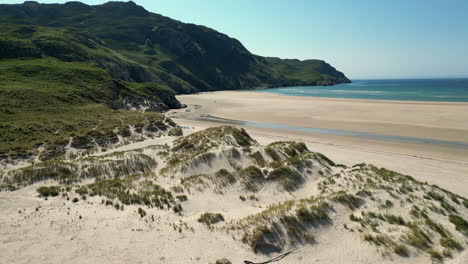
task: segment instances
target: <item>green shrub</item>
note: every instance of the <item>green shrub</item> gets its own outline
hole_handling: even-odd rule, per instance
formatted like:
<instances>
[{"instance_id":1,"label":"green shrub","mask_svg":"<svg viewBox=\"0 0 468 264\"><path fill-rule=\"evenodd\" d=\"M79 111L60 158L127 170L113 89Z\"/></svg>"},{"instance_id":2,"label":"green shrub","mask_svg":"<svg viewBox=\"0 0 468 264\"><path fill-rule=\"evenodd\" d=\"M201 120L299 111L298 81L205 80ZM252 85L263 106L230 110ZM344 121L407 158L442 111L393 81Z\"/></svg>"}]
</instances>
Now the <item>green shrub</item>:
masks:
<instances>
[{"instance_id":1,"label":"green shrub","mask_svg":"<svg viewBox=\"0 0 468 264\"><path fill-rule=\"evenodd\" d=\"M453 212L457 213L457 210L452 206L448 203L444 201L440 201L440 203L441 207L448 211L449 212Z\"/></svg>"},{"instance_id":2,"label":"green shrub","mask_svg":"<svg viewBox=\"0 0 468 264\"><path fill-rule=\"evenodd\" d=\"M460 243L459 243L455 240L452 238L448 237L444 237L440 239L440 243L443 247L452 249L456 249L461 250L463 249Z\"/></svg>"},{"instance_id":3,"label":"green shrub","mask_svg":"<svg viewBox=\"0 0 468 264\"><path fill-rule=\"evenodd\" d=\"M389 201L391 200L386 200L385 202L385 206L383 207L388 208L394 207L393 206L393 202Z\"/></svg>"},{"instance_id":4,"label":"green shrub","mask_svg":"<svg viewBox=\"0 0 468 264\"><path fill-rule=\"evenodd\" d=\"M43 197L48 197L50 196L55 197L59 195L60 191L60 187L56 186L45 186L37 188L37 192Z\"/></svg>"},{"instance_id":5,"label":"green shrub","mask_svg":"<svg viewBox=\"0 0 468 264\"><path fill-rule=\"evenodd\" d=\"M232 134L238 144L243 147L246 147L251 145L251 141L253 141L249 134L243 128L239 129L232 127L230 127L231 129Z\"/></svg>"},{"instance_id":6,"label":"green shrub","mask_svg":"<svg viewBox=\"0 0 468 264\"><path fill-rule=\"evenodd\" d=\"M426 215L425 211L420 210L419 207L415 206L414 205L410 211L410 215L411 215L416 218L428 218L427 213Z\"/></svg>"},{"instance_id":7,"label":"green shrub","mask_svg":"<svg viewBox=\"0 0 468 264\"><path fill-rule=\"evenodd\" d=\"M432 243L429 237L425 232L415 225L411 225L413 226L410 226L410 231L404 238L405 241L410 245L417 248L421 249L425 249L429 248Z\"/></svg>"},{"instance_id":8,"label":"green shrub","mask_svg":"<svg viewBox=\"0 0 468 264\"><path fill-rule=\"evenodd\" d=\"M296 212L297 217L301 220L308 223L315 223L329 220L329 217L326 210L326 206L324 205L308 207L304 205L297 209Z\"/></svg>"},{"instance_id":9,"label":"green shrub","mask_svg":"<svg viewBox=\"0 0 468 264\"><path fill-rule=\"evenodd\" d=\"M221 186L225 186L228 184L232 184L236 182L236 178L234 174L225 169L221 169L214 173L214 176L217 183L221 184Z\"/></svg>"},{"instance_id":10,"label":"green shrub","mask_svg":"<svg viewBox=\"0 0 468 264\"><path fill-rule=\"evenodd\" d=\"M270 172L269 175L268 179L271 180L277 180L283 188L287 191L292 191L296 189L302 184L304 180L301 174L300 174L296 171L288 167L284 166L275 169Z\"/></svg>"},{"instance_id":11,"label":"green shrub","mask_svg":"<svg viewBox=\"0 0 468 264\"><path fill-rule=\"evenodd\" d=\"M429 249L425 252L428 253L430 255L431 259L435 262L442 262L443 258L443 256L437 251L431 248L432 249Z\"/></svg>"},{"instance_id":12,"label":"green shrub","mask_svg":"<svg viewBox=\"0 0 468 264\"><path fill-rule=\"evenodd\" d=\"M446 248L444 248L444 250L442 252L443 256L446 257L452 257L452 253L450 249Z\"/></svg>"},{"instance_id":13,"label":"green shrub","mask_svg":"<svg viewBox=\"0 0 468 264\"><path fill-rule=\"evenodd\" d=\"M225 258L221 259L220 259L215 262L215 264L231 264L233 263L229 260Z\"/></svg>"},{"instance_id":14,"label":"green shrub","mask_svg":"<svg viewBox=\"0 0 468 264\"><path fill-rule=\"evenodd\" d=\"M80 195L84 195L88 194L88 190L85 186L81 186L80 188L75 189L75 192Z\"/></svg>"},{"instance_id":15,"label":"green shrub","mask_svg":"<svg viewBox=\"0 0 468 264\"><path fill-rule=\"evenodd\" d=\"M457 204L460 205L460 202L456 195L452 194L451 193L451 197L450 195L452 201Z\"/></svg>"},{"instance_id":16,"label":"green shrub","mask_svg":"<svg viewBox=\"0 0 468 264\"><path fill-rule=\"evenodd\" d=\"M404 220L401 216L398 216L386 214L384 216L386 220L389 224L392 224L405 225L405 221Z\"/></svg>"},{"instance_id":17,"label":"green shrub","mask_svg":"<svg viewBox=\"0 0 468 264\"><path fill-rule=\"evenodd\" d=\"M363 202L363 200L351 194L347 194L347 193L343 191L339 191L341 192L336 193L331 199L344 205L351 209L355 209L360 207Z\"/></svg>"},{"instance_id":18,"label":"green shrub","mask_svg":"<svg viewBox=\"0 0 468 264\"><path fill-rule=\"evenodd\" d=\"M407 257L409 256L409 252L407 248L405 248L407 247L401 244L397 244L393 246L394 253L403 257Z\"/></svg>"},{"instance_id":19,"label":"green shrub","mask_svg":"<svg viewBox=\"0 0 468 264\"><path fill-rule=\"evenodd\" d=\"M177 195L176 197L179 201L184 202L182 201L187 201L188 199L186 195Z\"/></svg>"},{"instance_id":20,"label":"green shrub","mask_svg":"<svg viewBox=\"0 0 468 264\"><path fill-rule=\"evenodd\" d=\"M234 147L230 149L230 153L231 157L236 158L234 159L239 159L241 156L240 152L235 148Z\"/></svg>"},{"instance_id":21,"label":"green shrub","mask_svg":"<svg viewBox=\"0 0 468 264\"><path fill-rule=\"evenodd\" d=\"M255 191L257 187L256 188L256 183L257 183L264 180L265 179L262 171L257 167L252 165L240 171L240 173L242 177L242 182L245 188L252 191Z\"/></svg>"},{"instance_id":22,"label":"green shrub","mask_svg":"<svg viewBox=\"0 0 468 264\"><path fill-rule=\"evenodd\" d=\"M256 253L257 253L260 248L262 247L262 243L264 239L265 236L272 233L272 232L267 226L263 225L259 225L258 227L257 225L253 231L253 232L249 243L255 254Z\"/></svg>"},{"instance_id":23,"label":"green shrub","mask_svg":"<svg viewBox=\"0 0 468 264\"><path fill-rule=\"evenodd\" d=\"M138 208L138 214L139 214L141 218L145 217L147 214L145 210L141 208Z\"/></svg>"},{"instance_id":24,"label":"green shrub","mask_svg":"<svg viewBox=\"0 0 468 264\"><path fill-rule=\"evenodd\" d=\"M326 162L327 164L332 166L336 166L336 164L331 160L327 157L321 153L315 152L314 154L317 158Z\"/></svg>"},{"instance_id":25,"label":"green shrub","mask_svg":"<svg viewBox=\"0 0 468 264\"><path fill-rule=\"evenodd\" d=\"M465 207L468 208L468 199L464 199L463 202L462 202Z\"/></svg>"},{"instance_id":26,"label":"green shrub","mask_svg":"<svg viewBox=\"0 0 468 264\"><path fill-rule=\"evenodd\" d=\"M361 196L364 197L368 196L372 196L372 192L371 192L366 189L363 189L357 192L356 193L357 196Z\"/></svg>"},{"instance_id":27,"label":"green shrub","mask_svg":"<svg viewBox=\"0 0 468 264\"><path fill-rule=\"evenodd\" d=\"M136 187L128 178L124 179L117 178L115 179L104 180L91 184L87 185L90 194L95 195L104 196L110 199L117 199L124 205L136 204L140 205L155 206L160 209L169 208L175 202L171 192L165 190L165 189L149 180L140 181ZM136 189L139 191L131 191Z\"/></svg>"},{"instance_id":28,"label":"green shrub","mask_svg":"<svg viewBox=\"0 0 468 264\"><path fill-rule=\"evenodd\" d=\"M300 154L308 151L308 149L304 142L292 142L289 147L290 148L285 149L285 151L290 157L295 156L298 154Z\"/></svg>"},{"instance_id":29,"label":"green shrub","mask_svg":"<svg viewBox=\"0 0 468 264\"><path fill-rule=\"evenodd\" d=\"M455 225L456 230L457 230L467 236L468 236L468 222L461 217L460 216L451 214L450 216L449 214L449 221L453 224Z\"/></svg>"},{"instance_id":30,"label":"green shrub","mask_svg":"<svg viewBox=\"0 0 468 264\"><path fill-rule=\"evenodd\" d=\"M169 130L168 135L169 136L182 136L183 134L183 132L180 126L176 126L178 127L175 127Z\"/></svg>"},{"instance_id":31,"label":"green shrub","mask_svg":"<svg viewBox=\"0 0 468 264\"><path fill-rule=\"evenodd\" d=\"M429 191L428 193L427 191L427 195L433 199L439 201L445 201L445 200L444 196L432 191Z\"/></svg>"},{"instance_id":32,"label":"green shrub","mask_svg":"<svg viewBox=\"0 0 468 264\"><path fill-rule=\"evenodd\" d=\"M265 152L275 161L279 161L281 159L280 157L274 148L270 147L266 147L268 148L265 148Z\"/></svg>"},{"instance_id":33,"label":"green shrub","mask_svg":"<svg viewBox=\"0 0 468 264\"><path fill-rule=\"evenodd\" d=\"M351 219L349 220L356 222L360 222L362 219L358 217L353 214L350 214L349 218Z\"/></svg>"},{"instance_id":34,"label":"green shrub","mask_svg":"<svg viewBox=\"0 0 468 264\"><path fill-rule=\"evenodd\" d=\"M11 184L0 184L0 191L15 191L17 189L16 186L15 186Z\"/></svg>"},{"instance_id":35,"label":"green shrub","mask_svg":"<svg viewBox=\"0 0 468 264\"><path fill-rule=\"evenodd\" d=\"M373 218L378 218L382 220L385 220L385 217L381 214L380 213L378 214L374 212L370 211L366 214L370 217Z\"/></svg>"},{"instance_id":36,"label":"green shrub","mask_svg":"<svg viewBox=\"0 0 468 264\"><path fill-rule=\"evenodd\" d=\"M224 221L224 218L222 214L216 213L204 213L198 218L198 222L205 224L209 226L213 224L215 224L219 222Z\"/></svg>"},{"instance_id":37,"label":"green shrub","mask_svg":"<svg viewBox=\"0 0 468 264\"><path fill-rule=\"evenodd\" d=\"M364 236L364 240L370 243L372 243L378 246L389 246L393 244L394 243L391 239L391 238L386 235L378 235L374 236L370 234L365 234Z\"/></svg>"},{"instance_id":38,"label":"green shrub","mask_svg":"<svg viewBox=\"0 0 468 264\"><path fill-rule=\"evenodd\" d=\"M448 231L440 224L439 224L428 218L425 220L425 224L427 225L433 230L437 232L443 237L448 237Z\"/></svg>"},{"instance_id":39,"label":"green shrub","mask_svg":"<svg viewBox=\"0 0 468 264\"><path fill-rule=\"evenodd\" d=\"M251 158L254 159L255 163L259 166L261 167L265 167L266 166L266 162L265 159L264 159L262 154L258 151L255 152L251 154L250 155Z\"/></svg>"},{"instance_id":40,"label":"green shrub","mask_svg":"<svg viewBox=\"0 0 468 264\"><path fill-rule=\"evenodd\" d=\"M288 166L291 166L295 168L300 171L301 171L307 168L311 168L313 167L313 163L310 159L310 156L308 155L296 155L298 156L294 156L287 159L287 162Z\"/></svg>"},{"instance_id":41,"label":"green shrub","mask_svg":"<svg viewBox=\"0 0 468 264\"><path fill-rule=\"evenodd\" d=\"M173 206L173 210L175 213L179 213L183 210L181 204L177 204Z\"/></svg>"}]
</instances>

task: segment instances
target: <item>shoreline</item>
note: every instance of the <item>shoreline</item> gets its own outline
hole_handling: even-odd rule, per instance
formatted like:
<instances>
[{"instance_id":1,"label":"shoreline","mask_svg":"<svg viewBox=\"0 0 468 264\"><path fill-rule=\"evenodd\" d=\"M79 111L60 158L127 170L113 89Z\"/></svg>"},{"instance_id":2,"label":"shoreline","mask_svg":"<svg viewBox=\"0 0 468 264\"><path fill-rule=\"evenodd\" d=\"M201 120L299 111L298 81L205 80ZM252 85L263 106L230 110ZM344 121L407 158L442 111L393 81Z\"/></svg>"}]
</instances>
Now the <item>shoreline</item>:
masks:
<instances>
[{"instance_id":1,"label":"shoreline","mask_svg":"<svg viewBox=\"0 0 468 264\"><path fill-rule=\"evenodd\" d=\"M249 122L259 122L304 127L353 131L372 133L385 135L414 137L449 141L468 142L468 103L434 102L409 102L384 100L346 99L292 96L269 93L261 93L238 91L221 91L177 96L179 100L195 109L182 109L178 111L169 111L169 113L179 112L179 116L187 118L202 114Z\"/></svg>"},{"instance_id":2,"label":"shoreline","mask_svg":"<svg viewBox=\"0 0 468 264\"><path fill-rule=\"evenodd\" d=\"M463 105L468 106L468 102L464 102L456 101L453 102L449 101L429 101L401 100L371 99L349 98L328 97L308 96L302 96L281 94L272 92L262 92L269 95L282 97L284 96L298 99L303 98L309 98L314 100L337 101L350 101L366 103L373 103L377 102L381 103L398 104L426 104L449 105ZM274 88L263 88L257 89L253 89L237 90L226 90L210 91L206 91L189 94L179 94L175 97L185 96L207 94L213 94L227 92L249 93L258 95L258 91L268 89L276 89ZM284 87L278 87L276 88L297 87L309 87L307 86L288 86ZM319 87L327 87L325 86L316 86Z\"/></svg>"},{"instance_id":3,"label":"shoreline","mask_svg":"<svg viewBox=\"0 0 468 264\"><path fill-rule=\"evenodd\" d=\"M356 164L363 163L371 164L398 172L404 174L412 176L419 181L432 183L463 196L468 196L468 190L464 187L468 185L468 160L464 160L446 159L432 156L426 150L416 154L401 152L401 146L390 148L380 148L375 143L362 146L351 145L346 142L342 143L338 143L309 135L304 134L286 133L283 131L236 125L236 127L243 128L256 140L262 145L267 145L276 141L299 141L304 142L311 151L322 153L338 164L344 164L350 167ZM170 117L177 123L183 127L184 135L211 127L223 125L223 124L204 121L189 120Z\"/></svg>"},{"instance_id":4,"label":"shoreline","mask_svg":"<svg viewBox=\"0 0 468 264\"><path fill-rule=\"evenodd\" d=\"M405 143L424 144L446 145L451 147L464 148L468 149L468 143L464 142L440 140L428 138L423 138L387 135L383 134L374 134L356 131L345 130L325 129L309 127L300 127L269 123L253 122L249 122L231 119L210 115L201 115L200 118L195 118L191 119L216 123L237 125L250 127L265 128L269 128L282 130L307 132L316 134L355 137L362 138Z\"/></svg>"},{"instance_id":5,"label":"shoreline","mask_svg":"<svg viewBox=\"0 0 468 264\"><path fill-rule=\"evenodd\" d=\"M188 105L186 109L172 110L166 114L180 125L198 129L229 124L229 122L212 122L203 119L203 114L246 122L260 122L294 126L359 131L368 133L387 134L391 135L468 142L468 122L461 122L468 118L468 103L432 102L395 102L387 101L344 99L330 99L290 96L266 93L261 94L249 91L222 91L178 96L181 102ZM352 165L364 162L412 176L421 181L427 181L462 195L468 196L468 191L463 187L468 185L468 149L449 145L400 142L389 141L352 136L333 135L283 129L254 127L241 124L230 124L246 129L248 133L259 139L259 143L266 144L280 140L293 140L305 142L311 151L321 152L338 163Z\"/></svg>"}]
</instances>

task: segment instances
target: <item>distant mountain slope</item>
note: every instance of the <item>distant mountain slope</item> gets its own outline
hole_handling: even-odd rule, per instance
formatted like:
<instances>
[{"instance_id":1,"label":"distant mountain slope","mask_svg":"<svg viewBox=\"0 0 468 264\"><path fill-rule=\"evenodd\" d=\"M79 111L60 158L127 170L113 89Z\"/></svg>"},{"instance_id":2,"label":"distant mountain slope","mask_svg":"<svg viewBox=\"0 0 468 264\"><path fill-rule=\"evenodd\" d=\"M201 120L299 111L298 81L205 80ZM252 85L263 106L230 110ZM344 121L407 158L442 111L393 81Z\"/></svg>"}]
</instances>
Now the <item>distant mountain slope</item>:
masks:
<instances>
[{"instance_id":1,"label":"distant mountain slope","mask_svg":"<svg viewBox=\"0 0 468 264\"><path fill-rule=\"evenodd\" d=\"M183 107L175 98L175 94L228 89L244 89L258 87L314 84L329 85L349 81L345 76L323 61L317 60L302 61L260 57L252 54L238 41L207 27L183 23L148 11L132 2L110 2L102 5L90 6L77 2L69 2L65 4L40 4L30 1L23 4L0 6L0 163L24 159L34 159L45 160L63 155L68 148L81 149L105 148L128 141L131 134L135 140L168 132L177 125L157 112Z\"/></svg>"},{"instance_id":2,"label":"distant mountain slope","mask_svg":"<svg viewBox=\"0 0 468 264\"><path fill-rule=\"evenodd\" d=\"M207 27L183 23L148 11L132 2L110 2L100 5L90 6L77 2L69 2L65 4L41 4L30 1L23 4L13 5L0 5L0 22L2 27L12 27L12 24L23 25L8 36L2 36L0 47L0 58L51 56L63 61L83 61L92 62L109 71L113 78L134 82L152 82L166 85L180 93L229 89L245 89L257 87L295 85L331 85L349 81L344 74L336 70L324 61L316 60L283 60L276 58L265 58L251 54L239 41ZM50 33L37 35L37 31ZM9 48L5 50L5 42Z\"/></svg>"}]
</instances>

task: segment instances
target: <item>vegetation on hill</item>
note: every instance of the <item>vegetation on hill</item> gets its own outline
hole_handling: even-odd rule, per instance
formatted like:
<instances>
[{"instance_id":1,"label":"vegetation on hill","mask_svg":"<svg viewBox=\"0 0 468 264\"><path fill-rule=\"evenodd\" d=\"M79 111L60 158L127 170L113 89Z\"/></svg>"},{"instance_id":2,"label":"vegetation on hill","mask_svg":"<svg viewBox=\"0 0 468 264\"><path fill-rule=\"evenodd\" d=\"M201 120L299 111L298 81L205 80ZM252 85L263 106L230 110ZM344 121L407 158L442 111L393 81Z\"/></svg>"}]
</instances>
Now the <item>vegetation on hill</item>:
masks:
<instances>
[{"instance_id":1,"label":"vegetation on hill","mask_svg":"<svg viewBox=\"0 0 468 264\"><path fill-rule=\"evenodd\" d=\"M114 79L104 70L85 62L64 62L53 58L48 57L39 59L10 59L0 60L0 147L0 155L4 160L8 158L27 158L40 153L43 160L54 158L63 154L67 145L79 149L88 149L97 146L105 147L118 142L119 136L128 137L130 127L140 126L141 127L162 124L166 121L163 115L155 112L180 107L180 103L175 98L173 91L163 86L152 83L130 83ZM143 112L129 109L143 109L154 110Z\"/></svg>"},{"instance_id":2,"label":"vegetation on hill","mask_svg":"<svg viewBox=\"0 0 468 264\"><path fill-rule=\"evenodd\" d=\"M113 78L136 82L152 82L165 85L180 93L200 91L228 89L243 89L265 86L306 85L328 85L350 81L343 74L321 60L309 60L303 61L261 57L253 55L237 40L207 27L183 23L148 11L132 2L109 2L101 5L89 6L79 2L70 2L63 4L39 4L29 0L23 4L11 5L0 5L0 23L3 28L17 27L0 37L0 58L36 57L47 56L58 58L63 61L85 61L92 62L109 71Z\"/></svg>"},{"instance_id":3,"label":"vegetation on hill","mask_svg":"<svg viewBox=\"0 0 468 264\"><path fill-rule=\"evenodd\" d=\"M53 159L64 154L67 148L88 149L95 147L106 147L117 142L134 128L157 127L150 124L164 122L164 116L148 111L159 112L183 106L175 99L175 92L184 93L210 90L250 88L264 86L312 84L325 85L349 81L344 75L322 61L316 60L301 61L265 58L251 54L240 42L214 30L201 26L183 23L148 11L132 2L110 2L102 5L90 6L75 1L62 4L41 4L28 0L25 4L9 5L0 5L0 115L0 156L5 160L27 159L40 155L40 160ZM181 135L180 129L175 128L170 131L169 135ZM145 110L142 112L130 111L136 109Z\"/></svg>"}]
</instances>

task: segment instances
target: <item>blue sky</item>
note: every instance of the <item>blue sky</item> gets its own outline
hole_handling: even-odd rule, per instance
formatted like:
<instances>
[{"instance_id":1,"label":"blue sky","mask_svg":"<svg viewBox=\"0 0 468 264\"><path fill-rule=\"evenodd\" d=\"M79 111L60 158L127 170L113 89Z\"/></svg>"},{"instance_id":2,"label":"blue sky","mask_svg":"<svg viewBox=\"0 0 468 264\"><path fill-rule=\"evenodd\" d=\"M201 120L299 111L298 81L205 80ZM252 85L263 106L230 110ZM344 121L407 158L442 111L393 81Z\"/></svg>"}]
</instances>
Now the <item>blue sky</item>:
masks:
<instances>
[{"instance_id":1,"label":"blue sky","mask_svg":"<svg viewBox=\"0 0 468 264\"><path fill-rule=\"evenodd\" d=\"M326 0L189 0L133 0L138 4L143 6L148 10L185 22L205 25L227 34L241 41L251 52L259 55L286 58L311 59L323 59L342 71L351 79L368 78L468 77L468 0ZM88 4L99 4L107 1L93 0L83 0ZM0 0L0 3L20 3L24 1ZM47 3L64 2L59 0L53 1L44 0L39 2Z\"/></svg>"}]
</instances>

